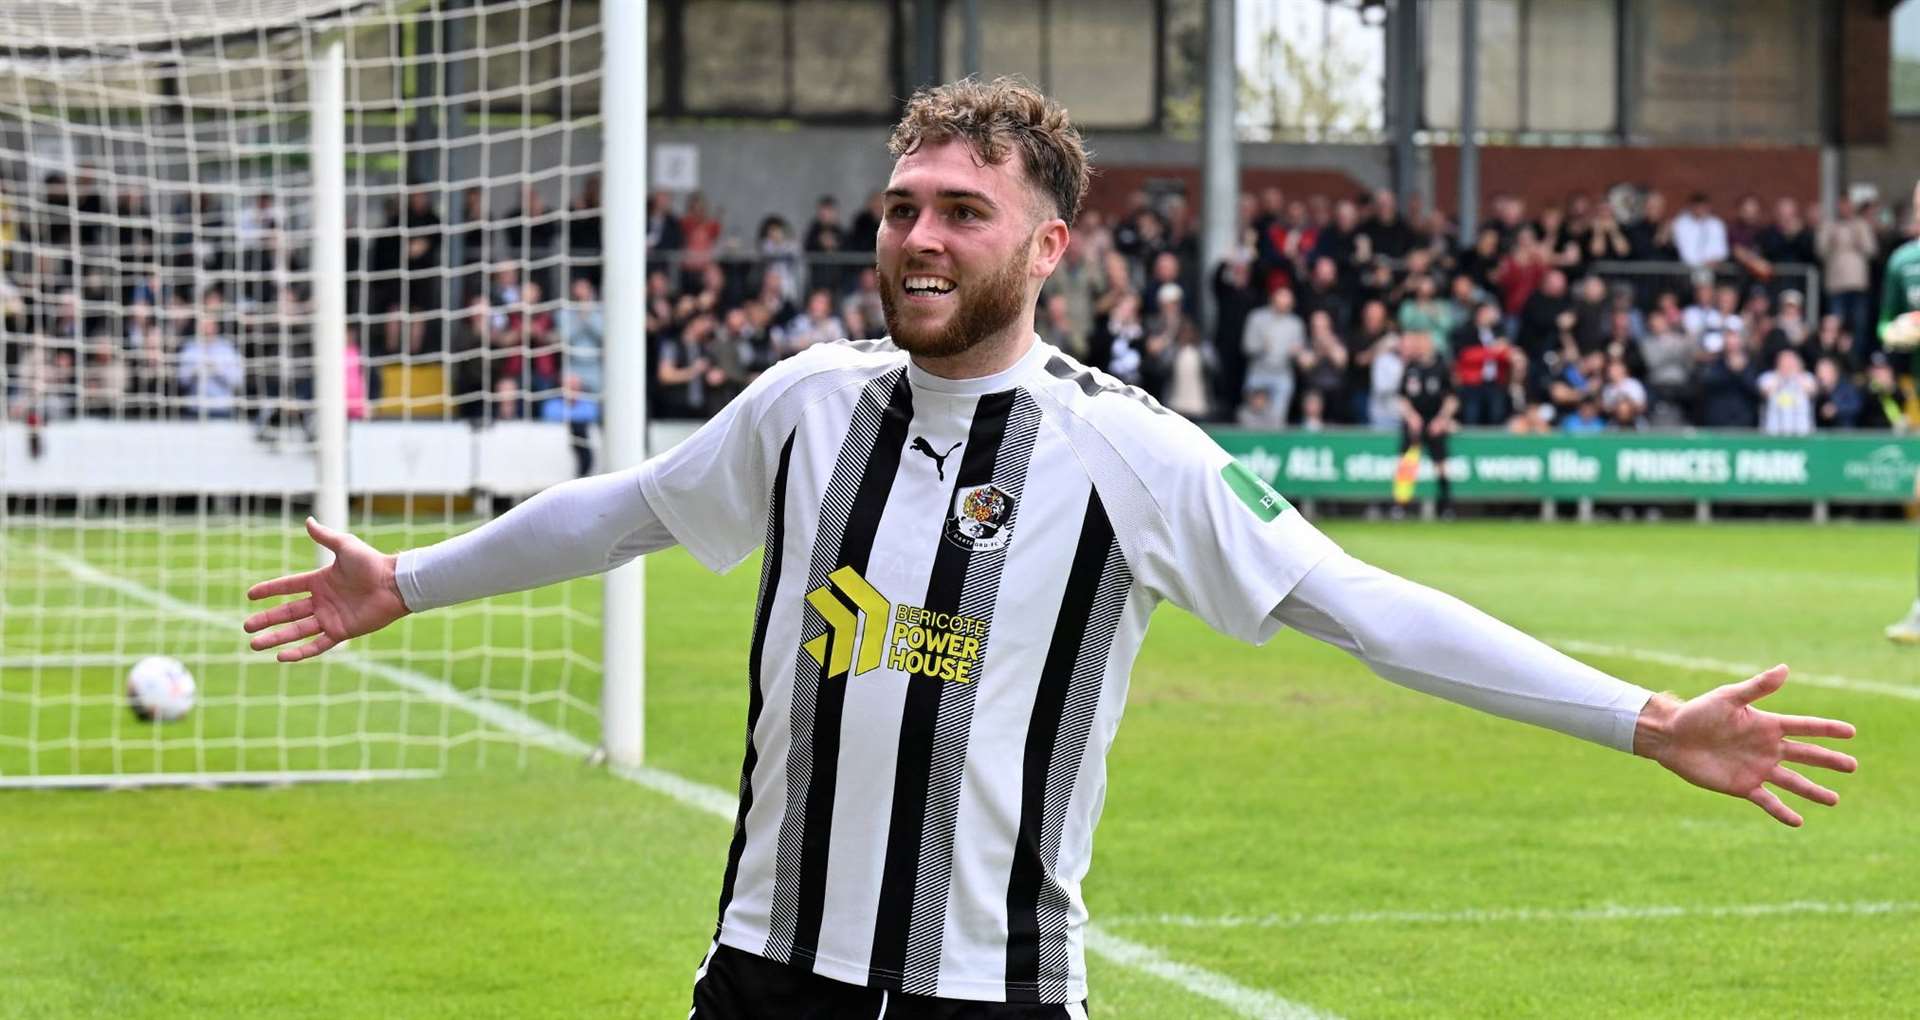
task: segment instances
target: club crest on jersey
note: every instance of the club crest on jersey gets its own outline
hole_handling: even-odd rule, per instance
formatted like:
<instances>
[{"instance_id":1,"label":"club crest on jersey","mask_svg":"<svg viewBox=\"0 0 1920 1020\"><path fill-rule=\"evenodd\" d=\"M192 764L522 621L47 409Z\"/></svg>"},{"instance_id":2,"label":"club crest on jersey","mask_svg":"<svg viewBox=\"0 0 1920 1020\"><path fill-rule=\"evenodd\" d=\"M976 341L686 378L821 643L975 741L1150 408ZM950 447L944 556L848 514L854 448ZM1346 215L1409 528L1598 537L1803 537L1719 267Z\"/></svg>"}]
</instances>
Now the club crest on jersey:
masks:
<instances>
[{"instance_id":1,"label":"club crest on jersey","mask_svg":"<svg viewBox=\"0 0 1920 1020\"><path fill-rule=\"evenodd\" d=\"M1015 507L1015 499L996 486L989 484L958 489L944 528L944 538L959 548L972 552L996 551L1005 547L1011 536L1011 523Z\"/></svg>"}]
</instances>

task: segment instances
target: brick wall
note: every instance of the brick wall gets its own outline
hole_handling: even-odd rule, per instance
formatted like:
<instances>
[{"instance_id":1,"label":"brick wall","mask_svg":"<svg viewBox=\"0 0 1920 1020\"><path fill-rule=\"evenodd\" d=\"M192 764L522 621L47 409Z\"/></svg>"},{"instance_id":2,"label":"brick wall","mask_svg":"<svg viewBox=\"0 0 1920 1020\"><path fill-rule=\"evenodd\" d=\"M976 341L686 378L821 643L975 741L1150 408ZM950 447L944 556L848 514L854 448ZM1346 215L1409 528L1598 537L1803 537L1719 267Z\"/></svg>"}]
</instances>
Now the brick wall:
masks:
<instances>
[{"instance_id":1,"label":"brick wall","mask_svg":"<svg viewBox=\"0 0 1920 1020\"><path fill-rule=\"evenodd\" d=\"M1812 203L1819 194L1819 149L1812 147L1631 147L1609 148L1488 147L1480 148L1481 214L1486 215L1492 194L1508 191L1526 197L1530 209L1563 202L1570 193L1583 192L1596 196L1624 181L1664 191L1674 213L1692 192L1707 192L1722 216L1731 214L1733 205L1742 194L1755 193L1769 203L1782 195ZM1449 146L1432 149L1436 199L1443 210L1455 211L1458 192L1458 148Z\"/></svg>"}]
</instances>

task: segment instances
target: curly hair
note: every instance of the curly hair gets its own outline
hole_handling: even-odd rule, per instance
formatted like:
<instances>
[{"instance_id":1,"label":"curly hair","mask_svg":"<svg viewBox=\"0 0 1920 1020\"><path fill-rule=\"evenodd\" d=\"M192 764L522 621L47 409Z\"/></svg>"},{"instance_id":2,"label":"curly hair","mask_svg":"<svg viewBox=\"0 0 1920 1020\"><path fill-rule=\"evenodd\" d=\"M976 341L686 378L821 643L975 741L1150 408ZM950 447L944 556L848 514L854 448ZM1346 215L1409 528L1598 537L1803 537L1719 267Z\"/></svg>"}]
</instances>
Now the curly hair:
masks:
<instances>
[{"instance_id":1,"label":"curly hair","mask_svg":"<svg viewBox=\"0 0 1920 1020\"><path fill-rule=\"evenodd\" d=\"M987 82L969 78L915 92L888 142L889 152L897 159L926 142L941 142L957 138L967 141L979 159L992 166L1005 162L1017 147L1029 182L1052 202L1053 212L1071 226L1076 220L1092 177L1083 140L1063 107L1017 77L999 77Z\"/></svg>"}]
</instances>

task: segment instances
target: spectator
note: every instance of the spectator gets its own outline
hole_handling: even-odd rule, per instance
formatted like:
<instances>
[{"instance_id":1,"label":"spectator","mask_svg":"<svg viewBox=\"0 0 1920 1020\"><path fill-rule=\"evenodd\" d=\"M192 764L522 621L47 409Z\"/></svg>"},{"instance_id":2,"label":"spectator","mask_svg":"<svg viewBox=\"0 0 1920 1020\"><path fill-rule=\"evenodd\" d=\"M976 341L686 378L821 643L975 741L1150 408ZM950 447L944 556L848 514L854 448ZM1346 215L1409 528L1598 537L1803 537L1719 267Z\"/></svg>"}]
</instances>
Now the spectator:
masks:
<instances>
[{"instance_id":1,"label":"spectator","mask_svg":"<svg viewBox=\"0 0 1920 1020\"><path fill-rule=\"evenodd\" d=\"M1799 291L1790 289L1781 293L1779 315L1772 320L1761 339L1761 360L1764 365L1776 363L1779 350L1794 349L1804 365L1814 365L1817 345L1804 318L1803 302Z\"/></svg>"},{"instance_id":2,"label":"spectator","mask_svg":"<svg viewBox=\"0 0 1920 1020\"><path fill-rule=\"evenodd\" d=\"M874 252L877 247L877 234L884 211L885 195L880 191L873 191L859 213L855 216L846 238L846 250L854 252Z\"/></svg>"},{"instance_id":3,"label":"spectator","mask_svg":"<svg viewBox=\"0 0 1920 1020\"><path fill-rule=\"evenodd\" d=\"M1618 223L1612 204L1604 200L1596 204L1594 212L1580 239L1582 247L1583 262L1625 260L1632 258L1634 253L1633 245L1625 229Z\"/></svg>"},{"instance_id":4,"label":"spectator","mask_svg":"<svg viewBox=\"0 0 1920 1020\"><path fill-rule=\"evenodd\" d=\"M1605 348L1612 326L1612 309L1605 284L1598 276L1587 276L1581 280L1579 293L1572 306L1575 317L1574 335L1577 347L1582 353Z\"/></svg>"},{"instance_id":5,"label":"spectator","mask_svg":"<svg viewBox=\"0 0 1920 1020\"><path fill-rule=\"evenodd\" d=\"M1245 392L1236 417L1236 424L1243 428L1272 431L1284 428L1284 418L1281 412L1275 410L1269 391L1264 389L1249 388Z\"/></svg>"},{"instance_id":6,"label":"spectator","mask_svg":"<svg viewBox=\"0 0 1920 1020\"><path fill-rule=\"evenodd\" d=\"M1467 279L1475 289L1484 292L1505 292L1497 285L1496 280L1502 261L1502 235L1496 227L1489 225L1480 229L1472 246L1460 254L1456 261L1457 279Z\"/></svg>"},{"instance_id":7,"label":"spectator","mask_svg":"<svg viewBox=\"0 0 1920 1020\"><path fill-rule=\"evenodd\" d=\"M1323 311L1327 314L1335 331L1342 332L1350 325L1352 312L1349 300L1341 285L1339 266L1332 257L1315 257L1307 284L1297 296L1300 313L1310 320L1313 314Z\"/></svg>"},{"instance_id":8,"label":"spectator","mask_svg":"<svg viewBox=\"0 0 1920 1020\"><path fill-rule=\"evenodd\" d=\"M1863 363L1853 337L1844 329L1839 315L1831 312L1822 316L1819 328L1815 335L1814 347L1818 357L1831 357L1841 362L1844 374L1852 375L1860 371Z\"/></svg>"},{"instance_id":9,"label":"spectator","mask_svg":"<svg viewBox=\"0 0 1920 1020\"><path fill-rule=\"evenodd\" d=\"M1047 298L1057 295L1064 299L1067 324L1067 335L1078 338L1080 344L1077 349L1068 349L1068 354L1084 361L1087 357L1086 341L1093 334L1094 310L1098 280L1097 266L1088 258L1088 243L1076 234L1069 242L1067 249L1043 289L1043 296Z\"/></svg>"},{"instance_id":10,"label":"spectator","mask_svg":"<svg viewBox=\"0 0 1920 1020\"><path fill-rule=\"evenodd\" d=\"M1737 310L1739 293L1730 285L1724 285L1716 289L1706 284L1696 285L1696 303L1685 311L1683 323L1688 333L1695 339L1704 355L1717 355L1725 346L1729 336L1746 336L1745 325Z\"/></svg>"},{"instance_id":11,"label":"spectator","mask_svg":"<svg viewBox=\"0 0 1920 1020\"><path fill-rule=\"evenodd\" d=\"M1823 357L1816 364L1815 376L1818 389L1817 425L1821 429L1852 429L1859 426L1866 399L1861 391L1846 375L1840 362L1833 358Z\"/></svg>"},{"instance_id":12,"label":"spectator","mask_svg":"<svg viewBox=\"0 0 1920 1020\"><path fill-rule=\"evenodd\" d=\"M656 376L659 385L661 416L671 418L700 418L707 413L706 391L709 369L715 367L706 347L713 337L715 324L711 316L701 313L688 321L679 336L662 338Z\"/></svg>"},{"instance_id":13,"label":"spectator","mask_svg":"<svg viewBox=\"0 0 1920 1020\"><path fill-rule=\"evenodd\" d=\"M1137 386L1143 382L1142 363L1146 334L1139 312L1139 298L1133 291L1118 291L1112 311L1107 318L1105 333L1108 343L1108 371L1123 383Z\"/></svg>"},{"instance_id":14,"label":"spectator","mask_svg":"<svg viewBox=\"0 0 1920 1020\"><path fill-rule=\"evenodd\" d=\"M1562 317L1573 311L1573 303L1569 293L1565 274L1555 268L1546 272L1542 278L1538 291L1530 296L1520 308L1516 309L1510 304L1506 305L1509 314L1518 313L1518 344L1531 361L1540 361L1550 351L1558 346Z\"/></svg>"},{"instance_id":15,"label":"spectator","mask_svg":"<svg viewBox=\"0 0 1920 1020\"><path fill-rule=\"evenodd\" d=\"M88 343L86 356L78 371L78 413L88 418L118 418L128 389L127 368L110 338L96 338Z\"/></svg>"},{"instance_id":16,"label":"spectator","mask_svg":"<svg viewBox=\"0 0 1920 1020\"><path fill-rule=\"evenodd\" d=\"M1819 262L1815 234L1806 224L1797 201L1789 197L1781 197L1775 204L1774 222L1761 230L1759 237L1759 255L1769 263L1812 265Z\"/></svg>"},{"instance_id":17,"label":"spectator","mask_svg":"<svg viewBox=\"0 0 1920 1020\"><path fill-rule=\"evenodd\" d=\"M1287 418L1295 390L1295 365L1306 353L1306 335L1304 323L1294 312L1294 297L1291 290L1283 287L1275 290L1269 297L1268 304L1249 316L1243 334L1243 348L1247 361L1247 389L1265 392L1277 420L1275 427L1283 425Z\"/></svg>"},{"instance_id":18,"label":"spectator","mask_svg":"<svg viewBox=\"0 0 1920 1020\"><path fill-rule=\"evenodd\" d=\"M1646 367L1646 384L1650 397L1648 413L1652 424L1661 427L1677 427L1685 424L1685 408L1689 399L1695 362L1695 344L1666 312L1657 309L1649 316L1647 331L1640 341L1641 358Z\"/></svg>"},{"instance_id":19,"label":"spectator","mask_svg":"<svg viewBox=\"0 0 1920 1020\"><path fill-rule=\"evenodd\" d=\"M1646 389L1641 382L1630 374L1629 367L1624 358L1614 357L1608 360L1606 370L1606 383L1601 394L1601 409L1613 429L1634 430L1645 427L1645 417L1649 403Z\"/></svg>"},{"instance_id":20,"label":"spectator","mask_svg":"<svg viewBox=\"0 0 1920 1020\"><path fill-rule=\"evenodd\" d=\"M843 289L842 279L844 266L835 260L846 248L846 231L841 222L837 201L832 195L822 195L817 203L815 216L807 231L804 241L804 249L808 256L808 278L810 287L829 291L830 295L838 295Z\"/></svg>"},{"instance_id":21,"label":"spectator","mask_svg":"<svg viewBox=\"0 0 1920 1020\"><path fill-rule=\"evenodd\" d=\"M1396 195L1389 189L1379 189L1373 193L1371 215L1359 232L1367 239L1373 255L1396 259L1404 258L1414 246L1414 235L1412 230L1400 215Z\"/></svg>"},{"instance_id":22,"label":"spectator","mask_svg":"<svg viewBox=\"0 0 1920 1020\"><path fill-rule=\"evenodd\" d=\"M826 288L819 288L810 294L804 311L773 334L774 348L779 357L787 357L820 343L829 343L845 338L847 334L844 324L833 312L833 296Z\"/></svg>"},{"instance_id":23,"label":"spectator","mask_svg":"<svg viewBox=\"0 0 1920 1020\"><path fill-rule=\"evenodd\" d=\"M1213 347L1202 342L1196 325L1175 306L1167 307L1163 304L1162 332L1150 342L1150 350L1155 350L1161 365L1154 374L1163 380L1161 387L1162 399L1168 408L1195 421L1205 421L1213 416L1214 375L1218 369Z\"/></svg>"},{"instance_id":24,"label":"spectator","mask_svg":"<svg viewBox=\"0 0 1920 1020\"><path fill-rule=\"evenodd\" d=\"M841 310L843 322L848 328L848 335L857 339L873 339L884 334L885 317L874 267L860 267L853 291L842 301ZM857 331L853 329L852 323L856 316L865 328Z\"/></svg>"},{"instance_id":25,"label":"spectator","mask_svg":"<svg viewBox=\"0 0 1920 1020\"><path fill-rule=\"evenodd\" d=\"M596 172L586 176L569 204L566 222L567 235L566 242L570 252L597 256L603 249L601 205L601 175ZM693 241L693 227L704 214L703 198L697 192L690 197L686 215L682 217L682 227L690 251L698 247ZM596 263L590 263L581 270L592 277L595 287L599 286Z\"/></svg>"},{"instance_id":26,"label":"spectator","mask_svg":"<svg viewBox=\"0 0 1920 1020\"><path fill-rule=\"evenodd\" d=\"M1561 416L1561 430L1571 435L1599 433L1607 428L1607 420L1603 413L1600 399L1592 395L1582 395L1573 411Z\"/></svg>"},{"instance_id":27,"label":"spectator","mask_svg":"<svg viewBox=\"0 0 1920 1020\"><path fill-rule=\"evenodd\" d=\"M405 269L408 274L407 304L411 310L437 310L446 306L449 300L444 294L445 281L439 271L442 260L441 244L443 235L442 222L432 203L432 195L424 190L415 190L409 194L403 225L405 245Z\"/></svg>"},{"instance_id":28,"label":"spectator","mask_svg":"<svg viewBox=\"0 0 1920 1020\"><path fill-rule=\"evenodd\" d=\"M1907 422L1902 411L1902 395L1899 383L1886 353L1877 351L1869 357L1866 384L1863 390L1863 404L1858 426L1864 429L1889 429L1899 432L1906 432Z\"/></svg>"},{"instance_id":29,"label":"spectator","mask_svg":"<svg viewBox=\"0 0 1920 1020\"><path fill-rule=\"evenodd\" d=\"M782 303L797 302L801 294L802 267L800 245L791 235L787 222L779 216L768 216L762 221L758 236L758 252L762 261L763 288L770 287L777 291ZM762 300L768 296L763 289Z\"/></svg>"},{"instance_id":30,"label":"spectator","mask_svg":"<svg viewBox=\"0 0 1920 1020\"><path fill-rule=\"evenodd\" d=\"M1693 267L1711 267L1727 260L1730 254L1727 225L1713 213L1707 196L1703 193L1696 193L1690 199L1687 207L1673 222L1671 234L1679 259Z\"/></svg>"},{"instance_id":31,"label":"spectator","mask_svg":"<svg viewBox=\"0 0 1920 1020\"><path fill-rule=\"evenodd\" d=\"M1379 344L1396 330L1383 301L1370 299L1361 308L1360 320L1344 337L1347 349L1347 367L1343 387L1343 400L1337 404L1337 420L1344 423L1365 424L1369 416L1371 364Z\"/></svg>"},{"instance_id":32,"label":"spectator","mask_svg":"<svg viewBox=\"0 0 1920 1020\"><path fill-rule=\"evenodd\" d=\"M1817 237L1817 249L1823 268L1823 279L1831 297L1833 310L1855 339L1870 338L1871 312L1869 301L1870 269L1878 250L1878 239L1872 224L1861 214L1849 197L1843 195L1837 201L1834 218L1820 226Z\"/></svg>"},{"instance_id":33,"label":"spectator","mask_svg":"<svg viewBox=\"0 0 1920 1020\"><path fill-rule=\"evenodd\" d=\"M244 380L244 367L234 342L221 331L222 322L214 315L202 315L195 338L181 348L176 377L188 414L206 419L232 419L236 412L236 400Z\"/></svg>"},{"instance_id":34,"label":"spectator","mask_svg":"<svg viewBox=\"0 0 1920 1020\"><path fill-rule=\"evenodd\" d=\"M1779 353L1775 368L1759 377L1758 390L1764 402L1764 411L1761 421L1762 432L1772 435L1806 435L1814 429L1814 404L1820 392L1815 377L1806 371L1799 355L1794 350L1784 350Z\"/></svg>"},{"instance_id":35,"label":"spectator","mask_svg":"<svg viewBox=\"0 0 1920 1020\"><path fill-rule=\"evenodd\" d=\"M590 426L600 419L600 402L597 396L586 393L581 379L569 373L563 377L560 393L541 402L539 408L540 419L547 422L564 423L568 428L571 439L570 445L575 463L576 477L584 477L592 473L593 453L588 437Z\"/></svg>"},{"instance_id":36,"label":"spectator","mask_svg":"<svg viewBox=\"0 0 1920 1020\"><path fill-rule=\"evenodd\" d=\"M1268 295L1254 285L1250 251L1235 251L1222 261L1214 276L1215 325L1213 341L1218 369L1216 376L1216 407L1227 408L1235 406L1237 397L1246 387L1247 363L1244 342L1246 326L1251 315L1267 303Z\"/></svg>"},{"instance_id":37,"label":"spectator","mask_svg":"<svg viewBox=\"0 0 1920 1020\"><path fill-rule=\"evenodd\" d=\"M512 421L522 419L522 391L516 379L511 376L502 376L495 381L492 388L488 411L488 421Z\"/></svg>"},{"instance_id":38,"label":"spectator","mask_svg":"<svg viewBox=\"0 0 1920 1020\"><path fill-rule=\"evenodd\" d=\"M680 221L673 208L671 196L663 191L656 191L649 195L646 225L646 247L648 252L677 252L685 249L685 239Z\"/></svg>"},{"instance_id":39,"label":"spectator","mask_svg":"<svg viewBox=\"0 0 1920 1020\"><path fill-rule=\"evenodd\" d=\"M723 226L718 210L709 211L704 194L695 191L688 198L686 212L679 220L680 245L685 254L681 264L681 275L683 279L695 278L705 273L713 263L713 254L719 245Z\"/></svg>"},{"instance_id":40,"label":"spectator","mask_svg":"<svg viewBox=\"0 0 1920 1020\"><path fill-rule=\"evenodd\" d=\"M1391 431L1398 427L1401 421L1399 397L1406 366L1402 353L1402 338L1405 333L1389 335L1383 339L1372 360L1370 380L1370 398L1367 421L1368 426L1377 431Z\"/></svg>"},{"instance_id":41,"label":"spectator","mask_svg":"<svg viewBox=\"0 0 1920 1020\"><path fill-rule=\"evenodd\" d=\"M1037 319L1037 332L1042 340L1064 351L1078 360L1085 360L1086 336L1076 333L1068 308L1068 302L1064 294L1055 293L1043 298L1041 311Z\"/></svg>"},{"instance_id":42,"label":"spectator","mask_svg":"<svg viewBox=\"0 0 1920 1020\"><path fill-rule=\"evenodd\" d=\"M1314 410L1310 415L1303 403L1302 414L1303 422L1320 422L1327 408L1342 406L1345 391L1348 349L1335 329L1331 315L1326 310L1316 310L1308 318L1307 346L1297 361L1300 382L1304 384L1303 401L1310 395L1313 399Z\"/></svg>"},{"instance_id":43,"label":"spectator","mask_svg":"<svg viewBox=\"0 0 1920 1020\"><path fill-rule=\"evenodd\" d=\"M1437 284L1431 275L1421 274L1410 279L1410 294L1400 305L1396 319L1400 332L1423 332L1428 334L1439 348L1443 357L1448 356L1451 335L1462 322L1453 304L1439 297Z\"/></svg>"},{"instance_id":44,"label":"spectator","mask_svg":"<svg viewBox=\"0 0 1920 1020\"><path fill-rule=\"evenodd\" d=\"M1733 260L1755 279L1769 279L1773 268L1761 252L1762 238L1767 226L1763 217L1761 202L1755 194L1743 195L1737 204L1734 221L1727 229L1728 244Z\"/></svg>"},{"instance_id":45,"label":"spectator","mask_svg":"<svg viewBox=\"0 0 1920 1020\"><path fill-rule=\"evenodd\" d=\"M1490 426L1505 423L1514 411L1510 390L1517 379L1518 353L1502 332L1498 306L1488 301L1477 310L1473 321L1461 326L1455 337L1454 379L1459 399L1459 419L1463 425Z\"/></svg>"},{"instance_id":46,"label":"spectator","mask_svg":"<svg viewBox=\"0 0 1920 1020\"><path fill-rule=\"evenodd\" d=\"M1667 217L1665 196L1657 191L1651 191L1645 197L1640 218L1625 228L1631 256L1634 260L1674 261L1680 258L1673 236L1673 221Z\"/></svg>"},{"instance_id":47,"label":"spectator","mask_svg":"<svg viewBox=\"0 0 1920 1020\"><path fill-rule=\"evenodd\" d=\"M579 398L598 402L604 386L603 359L605 331L605 315L593 282L585 277L573 280L570 302L558 312L556 325L558 336L565 350L563 377L575 380Z\"/></svg>"},{"instance_id":48,"label":"spectator","mask_svg":"<svg viewBox=\"0 0 1920 1020\"><path fill-rule=\"evenodd\" d=\"M1558 276L1564 289L1565 277L1563 272L1552 265L1549 251L1531 227L1523 227L1516 234L1513 248L1501 262L1494 274L1493 282L1502 296L1504 307L1509 315L1520 315L1536 292L1543 288L1548 278Z\"/></svg>"},{"instance_id":49,"label":"spectator","mask_svg":"<svg viewBox=\"0 0 1920 1020\"><path fill-rule=\"evenodd\" d=\"M1700 423L1704 428L1750 429L1755 426L1761 397L1757 382L1757 373L1749 358L1744 337L1736 332L1725 335L1723 346L1707 362L1700 379L1701 401Z\"/></svg>"}]
</instances>

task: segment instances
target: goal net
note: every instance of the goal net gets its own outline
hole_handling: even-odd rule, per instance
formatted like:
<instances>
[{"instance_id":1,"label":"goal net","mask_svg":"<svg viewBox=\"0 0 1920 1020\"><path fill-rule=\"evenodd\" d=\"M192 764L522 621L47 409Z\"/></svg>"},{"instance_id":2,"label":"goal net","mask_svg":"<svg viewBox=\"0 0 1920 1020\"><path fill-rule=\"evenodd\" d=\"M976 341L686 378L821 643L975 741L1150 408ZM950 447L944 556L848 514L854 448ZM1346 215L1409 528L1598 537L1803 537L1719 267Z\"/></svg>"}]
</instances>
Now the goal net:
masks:
<instances>
[{"instance_id":1,"label":"goal net","mask_svg":"<svg viewBox=\"0 0 1920 1020\"><path fill-rule=\"evenodd\" d=\"M392 552L467 529L547 485L606 467L599 410L607 383L601 284L601 9L594 2L327 2L311 0L12 0L0 6L0 711L0 786L201 782L420 775L526 759L540 747L581 755L602 741L602 587L596 578L419 616L298 666L249 650L240 628L249 584L316 565L302 522L311 513ZM127 670L149 654L179 658L197 680L197 705L176 722L144 723L128 709Z\"/></svg>"}]
</instances>

